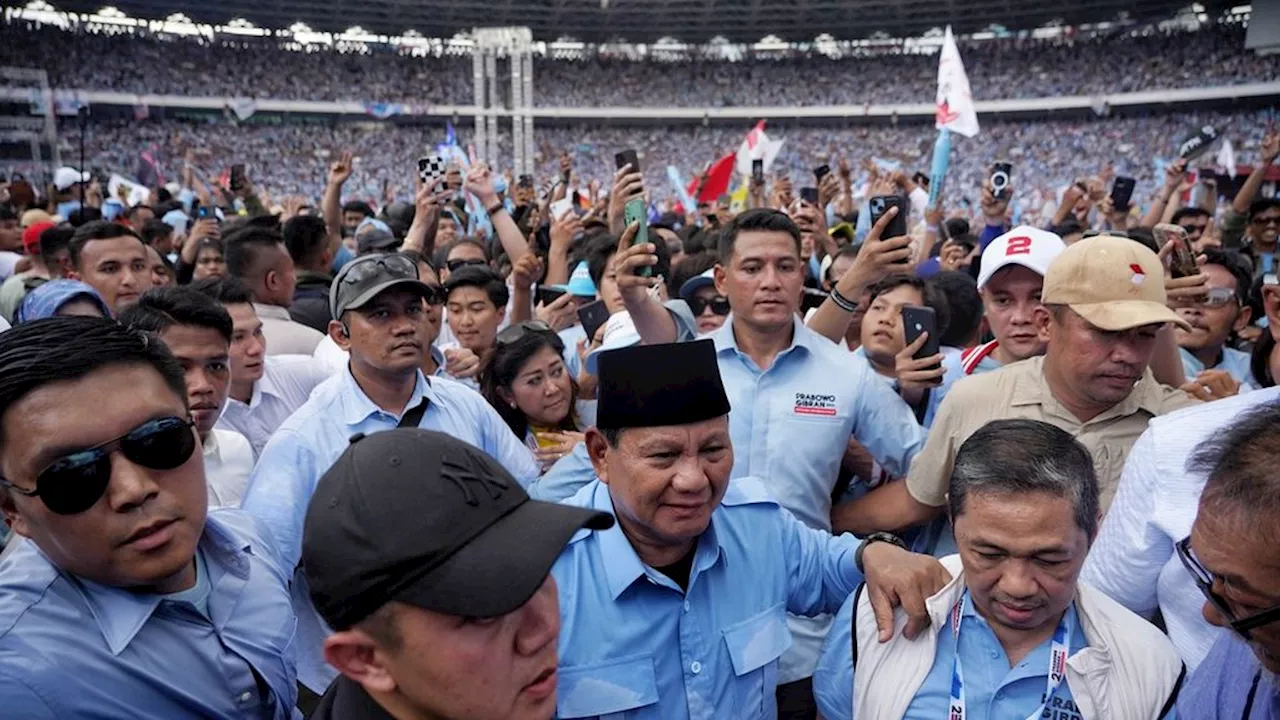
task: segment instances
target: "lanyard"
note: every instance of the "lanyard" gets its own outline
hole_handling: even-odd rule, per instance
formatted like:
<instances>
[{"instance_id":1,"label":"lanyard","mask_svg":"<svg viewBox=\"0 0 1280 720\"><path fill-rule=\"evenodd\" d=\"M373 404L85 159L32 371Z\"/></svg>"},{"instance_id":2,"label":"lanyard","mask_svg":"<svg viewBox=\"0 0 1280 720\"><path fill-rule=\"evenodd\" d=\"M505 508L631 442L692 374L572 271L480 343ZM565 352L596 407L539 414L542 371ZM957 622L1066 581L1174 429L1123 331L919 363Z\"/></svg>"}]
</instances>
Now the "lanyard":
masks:
<instances>
[{"instance_id":1,"label":"lanyard","mask_svg":"<svg viewBox=\"0 0 1280 720\"><path fill-rule=\"evenodd\" d=\"M1028 716L1026 720L1035 720L1041 717L1045 708L1065 677L1065 670L1070 642L1070 634L1065 614L1055 630L1052 640L1046 691L1042 705ZM954 652L948 720L964 720L966 714L962 673L958 643L961 623L965 605L968 599L967 591L951 611L950 621L954 642Z\"/></svg>"}]
</instances>

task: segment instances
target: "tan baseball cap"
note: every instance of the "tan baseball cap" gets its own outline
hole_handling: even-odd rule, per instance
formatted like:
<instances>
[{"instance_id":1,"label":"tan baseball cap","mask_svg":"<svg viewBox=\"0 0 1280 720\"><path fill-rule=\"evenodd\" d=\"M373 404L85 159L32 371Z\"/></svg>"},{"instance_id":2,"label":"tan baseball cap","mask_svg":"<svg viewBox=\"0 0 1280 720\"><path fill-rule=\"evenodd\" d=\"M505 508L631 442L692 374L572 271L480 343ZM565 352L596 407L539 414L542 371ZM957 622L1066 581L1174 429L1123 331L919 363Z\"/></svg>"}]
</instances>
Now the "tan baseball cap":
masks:
<instances>
[{"instance_id":1,"label":"tan baseball cap","mask_svg":"<svg viewBox=\"0 0 1280 720\"><path fill-rule=\"evenodd\" d=\"M1079 241L1063 250L1051 263L1045 276L1041 301L1047 305L1066 305L1094 326L1107 331L1121 331L1151 324L1171 322L1189 330L1190 326L1174 311L1167 307L1163 264L1155 253L1137 241L1113 236L1099 236Z\"/></svg>"}]
</instances>

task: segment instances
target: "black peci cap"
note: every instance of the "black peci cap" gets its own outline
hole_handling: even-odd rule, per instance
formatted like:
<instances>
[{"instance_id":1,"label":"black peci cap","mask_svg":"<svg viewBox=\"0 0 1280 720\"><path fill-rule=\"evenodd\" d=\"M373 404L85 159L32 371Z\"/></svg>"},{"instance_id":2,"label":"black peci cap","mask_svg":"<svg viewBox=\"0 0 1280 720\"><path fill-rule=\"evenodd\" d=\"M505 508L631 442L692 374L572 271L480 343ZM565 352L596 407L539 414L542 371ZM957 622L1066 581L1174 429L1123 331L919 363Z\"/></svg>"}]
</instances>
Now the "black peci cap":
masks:
<instances>
[{"instance_id":1,"label":"black peci cap","mask_svg":"<svg viewBox=\"0 0 1280 720\"><path fill-rule=\"evenodd\" d=\"M531 500L516 480L496 461L477 448L445 434L412 428L403 428L357 437L320 481L307 509L302 546L302 563L315 607L332 628L341 630L356 624L392 600L450 615L494 618L512 611L526 603L541 586L567 541L581 528L606 529L614 523L611 515L583 508Z\"/></svg>"},{"instance_id":2,"label":"black peci cap","mask_svg":"<svg viewBox=\"0 0 1280 720\"><path fill-rule=\"evenodd\" d=\"M608 429L686 425L726 415L730 412L730 404L723 386L713 340L706 339L683 343L632 346L600 353L597 359L598 375L598 392L597 427Z\"/></svg>"}]
</instances>

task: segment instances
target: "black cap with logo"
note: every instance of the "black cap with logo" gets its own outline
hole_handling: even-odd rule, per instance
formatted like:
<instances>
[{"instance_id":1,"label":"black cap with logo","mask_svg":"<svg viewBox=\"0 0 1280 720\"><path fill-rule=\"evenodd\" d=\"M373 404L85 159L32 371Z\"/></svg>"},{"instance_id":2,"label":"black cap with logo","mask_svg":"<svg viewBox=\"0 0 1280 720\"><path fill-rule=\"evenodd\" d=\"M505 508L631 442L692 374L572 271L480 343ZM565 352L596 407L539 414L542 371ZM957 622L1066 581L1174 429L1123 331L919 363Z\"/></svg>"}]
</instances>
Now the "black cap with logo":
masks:
<instances>
[{"instance_id":1,"label":"black cap with logo","mask_svg":"<svg viewBox=\"0 0 1280 720\"><path fill-rule=\"evenodd\" d=\"M331 627L341 630L359 622L392 600L452 616L494 617L509 613L526 603L541 586L567 541L582 528L607 529L614 523L611 515L583 508L531 500L519 484L496 460L477 448L445 434L412 428L402 428L357 437L320 481L307 509L301 559L315 608Z\"/></svg>"},{"instance_id":2,"label":"black cap with logo","mask_svg":"<svg viewBox=\"0 0 1280 720\"><path fill-rule=\"evenodd\" d=\"M431 289L420 281L416 263L404 254L366 254L346 264L339 272L331 286L329 300L332 317L337 320L348 310L357 310L381 293L394 287L408 287L421 293L424 297L432 293Z\"/></svg>"}]
</instances>

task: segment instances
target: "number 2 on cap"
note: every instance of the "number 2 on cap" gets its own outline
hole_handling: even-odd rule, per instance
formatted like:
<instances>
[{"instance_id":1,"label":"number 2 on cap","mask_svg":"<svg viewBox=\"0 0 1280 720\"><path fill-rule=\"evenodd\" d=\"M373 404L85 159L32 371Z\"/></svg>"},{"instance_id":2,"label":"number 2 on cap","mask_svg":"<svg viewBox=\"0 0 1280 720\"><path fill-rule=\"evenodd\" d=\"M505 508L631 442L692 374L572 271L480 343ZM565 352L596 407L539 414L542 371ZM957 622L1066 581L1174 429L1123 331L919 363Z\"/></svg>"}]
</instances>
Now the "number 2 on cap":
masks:
<instances>
[{"instance_id":1,"label":"number 2 on cap","mask_svg":"<svg viewBox=\"0 0 1280 720\"><path fill-rule=\"evenodd\" d=\"M1030 249L1032 241L1031 237L1021 236L1012 238L1007 242L1006 256L1010 256L1024 254L1030 254Z\"/></svg>"}]
</instances>

